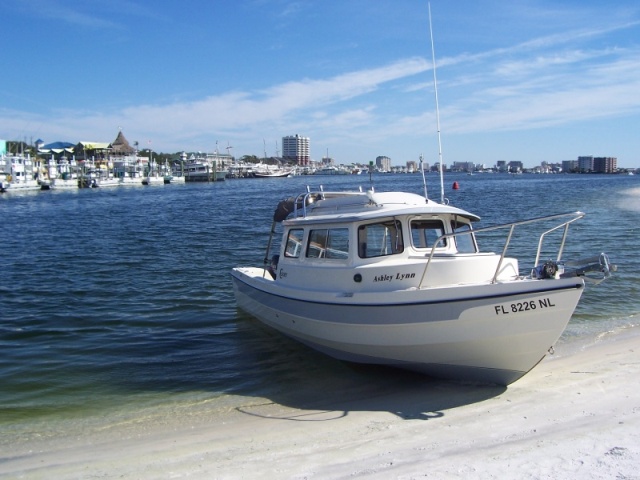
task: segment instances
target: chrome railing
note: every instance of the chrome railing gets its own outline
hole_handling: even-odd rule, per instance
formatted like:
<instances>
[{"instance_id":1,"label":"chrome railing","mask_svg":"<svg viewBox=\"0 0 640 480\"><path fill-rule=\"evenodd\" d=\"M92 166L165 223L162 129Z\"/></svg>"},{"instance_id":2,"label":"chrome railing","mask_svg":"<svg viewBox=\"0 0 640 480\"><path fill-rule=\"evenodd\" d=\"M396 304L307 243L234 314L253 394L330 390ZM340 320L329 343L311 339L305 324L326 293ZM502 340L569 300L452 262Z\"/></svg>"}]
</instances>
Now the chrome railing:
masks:
<instances>
[{"instance_id":1,"label":"chrome railing","mask_svg":"<svg viewBox=\"0 0 640 480\"><path fill-rule=\"evenodd\" d=\"M569 217L573 217L568 220L561 223L541 233L539 239L534 264L534 268L538 266L545 236L550 233L564 227L564 230L557 255L556 262L560 262L564 248L568 232L569 225L574 222L585 216L585 213L577 211L566 213L552 215L499 225L444 234L437 239L432 247L424 270L419 285L422 286L426 274L434 256L437 246L442 244L445 239L452 238L463 235L474 235L486 232L504 229L509 229L505 243L492 279L491 283L496 283L498 275L511 241L515 228L519 226L562 218Z\"/></svg>"}]
</instances>

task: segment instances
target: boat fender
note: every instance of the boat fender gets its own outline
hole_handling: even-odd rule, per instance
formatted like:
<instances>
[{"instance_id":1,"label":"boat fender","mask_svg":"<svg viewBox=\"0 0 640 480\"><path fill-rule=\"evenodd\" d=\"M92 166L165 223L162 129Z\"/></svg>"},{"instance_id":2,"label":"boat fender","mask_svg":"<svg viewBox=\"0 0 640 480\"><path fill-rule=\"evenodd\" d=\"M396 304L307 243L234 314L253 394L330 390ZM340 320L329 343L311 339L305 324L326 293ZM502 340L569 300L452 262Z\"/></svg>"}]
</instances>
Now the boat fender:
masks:
<instances>
[{"instance_id":1,"label":"boat fender","mask_svg":"<svg viewBox=\"0 0 640 480\"><path fill-rule=\"evenodd\" d=\"M272 256L271 262L267 270L271 275L274 280L277 278L277 268L280 256L276 254Z\"/></svg>"},{"instance_id":2,"label":"boat fender","mask_svg":"<svg viewBox=\"0 0 640 480\"><path fill-rule=\"evenodd\" d=\"M540 265L534 269L537 279L548 279L555 278L556 274L558 271L558 264L553 261L548 261L541 265Z\"/></svg>"}]
</instances>

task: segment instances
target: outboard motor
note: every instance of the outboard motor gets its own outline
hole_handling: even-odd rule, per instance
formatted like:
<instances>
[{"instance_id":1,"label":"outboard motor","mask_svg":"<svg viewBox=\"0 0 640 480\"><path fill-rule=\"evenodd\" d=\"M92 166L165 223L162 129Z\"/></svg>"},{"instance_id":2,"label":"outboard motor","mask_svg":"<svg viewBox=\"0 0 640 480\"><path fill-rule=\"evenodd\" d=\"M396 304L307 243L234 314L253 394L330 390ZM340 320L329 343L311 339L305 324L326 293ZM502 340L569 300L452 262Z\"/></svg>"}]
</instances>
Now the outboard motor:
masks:
<instances>
[{"instance_id":1,"label":"outboard motor","mask_svg":"<svg viewBox=\"0 0 640 480\"><path fill-rule=\"evenodd\" d=\"M561 278L570 277L582 277L587 281L597 284L610 277L612 272L617 271L617 266L611 263L607 254L603 253L595 257L588 258L575 261L569 261L565 262L566 271L561 273Z\"/></svg>"},{"instance_id":2,"label":"outboard motor","mask_svg":"<svg viewBox=\"0 0 640 480\"><path fill-rule=\"evenodd\" d=\"M549 260L543 264L538 266L533 269L532 274L533 277L539 279L551 279L556 278L559 268L557 263L553 261Z\"/></svg>"}]
</instances>

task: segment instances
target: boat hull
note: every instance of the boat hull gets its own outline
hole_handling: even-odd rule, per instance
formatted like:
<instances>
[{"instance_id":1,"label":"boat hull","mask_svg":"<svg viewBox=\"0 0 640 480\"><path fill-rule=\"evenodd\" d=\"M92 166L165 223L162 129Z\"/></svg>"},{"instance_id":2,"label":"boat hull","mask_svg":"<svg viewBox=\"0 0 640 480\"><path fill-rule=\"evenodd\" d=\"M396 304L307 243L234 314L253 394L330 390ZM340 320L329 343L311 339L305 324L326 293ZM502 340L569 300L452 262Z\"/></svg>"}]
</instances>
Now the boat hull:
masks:
<instances>
[{"instance_id":1,"label":"boat hull","mask_svg":"<svg viewBox=\"0 0 640 480\"><path fill-rule=\"evenodd\" d=\"M583 291L584 283L578 278L554 280L521 280L494 284L444 287L370 293L313 292L280 287L262 268L236 268L232 273L235 295L239 307L280 332L330 356L347 361L395 366L422 372L435 377L507 385L513 383L533 368L556 342L567 325Z\"/></svg>"},{"instance_id":2,"label":"boat hull","mask_svg":"<svg viewBox=\"0 0 640 480\"><path fill-rule=\"evenodd\" d=\"M41 185L35 180L25 180L27 181L15 182L0 182L0 191L5 192L15 192L32 191L41 190Z\"/></svg>"}]
</instances>

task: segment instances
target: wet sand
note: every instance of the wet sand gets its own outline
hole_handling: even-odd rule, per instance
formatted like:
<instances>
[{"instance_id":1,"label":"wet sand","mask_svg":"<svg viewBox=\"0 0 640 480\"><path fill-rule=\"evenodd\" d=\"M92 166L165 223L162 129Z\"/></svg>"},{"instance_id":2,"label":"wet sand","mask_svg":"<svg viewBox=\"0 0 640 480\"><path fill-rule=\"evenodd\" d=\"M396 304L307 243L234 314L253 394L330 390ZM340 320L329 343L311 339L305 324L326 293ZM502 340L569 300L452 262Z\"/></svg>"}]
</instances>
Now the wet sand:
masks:
<instances>
[{"instance_id":1,"label":"wet sand","mask_svg":"<svg viewBox=\"0 0 640 480\"><path fill-rule=\"evenodd\" d=\"M0 443L0 478L52 479L107 478L166 479L174 478L215 479L305 479L522 478L640 478L640 326L579 343L559 345L554 356L547 356L533 371L508 388L450 383L431 380L418 375L388 371L370 377L375 385L317 389L274 394L270 398L236 397L224 408L208 408L207 402L160 413L151 411L147 416L108 421L41 436L36 433Z\"/></svg>"}]
</instances>

